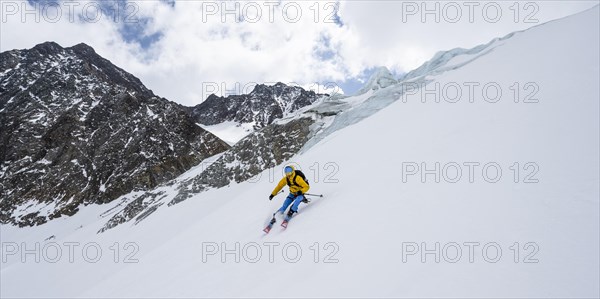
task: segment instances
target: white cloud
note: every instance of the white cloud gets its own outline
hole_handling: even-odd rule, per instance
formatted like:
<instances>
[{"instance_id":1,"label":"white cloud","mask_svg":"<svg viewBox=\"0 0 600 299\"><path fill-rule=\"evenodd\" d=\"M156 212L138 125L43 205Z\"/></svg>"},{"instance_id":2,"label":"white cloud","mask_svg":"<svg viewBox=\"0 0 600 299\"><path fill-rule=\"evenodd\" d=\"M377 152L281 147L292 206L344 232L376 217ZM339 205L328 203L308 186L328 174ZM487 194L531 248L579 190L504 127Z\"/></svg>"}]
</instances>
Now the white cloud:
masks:
<instances>
[{"instance_id":1,"label":"white cloud","mask_svg":"<svg viewBox=\"0 0 600 299\"><path fill-rule=\"evenodd\" d=\"M228 22L222 23L220 15L206 15L206 22L202 22L202 9L208 7L201 2L181 2L171 9L165 6L150 8L148 3L142 10L152 15L155 21L151 27L162 32L164 37L154 46L157 56L150 62L151 68L133 69L151 86L162 86L164 81L168 86L161 88L165 92L171 92L179 100L189 104L199 103L203 99L200 95L204 94L202 89L203 83L212 82L220 86L223 82L232 87L237 83L244 85L250 82L296 82L306 84L328 80L343 80L346 75L343 68L321 60L314 52L319 46L322 35L330 35L345 29L332 24L324 25L313 21L312 17L305 15L295 23L285 21L281 5L272 11L273 23L268 19L268 6L262 6L262 18L256 23L236 23L233 15L226 15ZM308 3L301 3L301 10L305 14L310 11ZM179 78L176 81L169 78ZM288 12L294 11L289 7Z\"/></svg>"},{"instance_id":2,"label":"white cloud","mask_svg":"<svg viewBox=\"0 0 600 299\"><path fill-rule=\"evenodd\" d=\"M186 105L199 104L204 98L203 83L211 82L233 88L237 81L241 86L254 82L295 82L303 86L326 82L356 79L368 68L384 65L399 73L414 69L430 58L438 51L458 47L471 47L517 30L531 27L534 23L515 22L510 7L514 2L501 2L503 17L498 23L485 22L481 10L475 9L474 22L469 22L464 5L460 21L454 24L445 21L443 17L450 18L450 14L443 15L439 23L432 21L432 15L426 23L421 22L420 15L406 15L406 21L401 20L403 8L418 2L396 1L349 1L341 3L339 14L344 26L329 22L333 9L332 2L282 2L271 11L268 2L239 2L241 12L252 20L260 7L261 17L255 22L235 22L235 15L226 15L226 22L222 22L220 13L223 7L218 2L180 1L173 7L161 1L135 1L137 19L149 18L144 34L161 32L162 37L148 49L143 49L136 43L126 43L119 32L120 23L116 24L104 18L95 23L70 22L66 16L57 23L21 21L20 15L6 17L0 30L0 51L28 47L52 39L65 47L84 42L95 48L99 54L137 76L157 94ZM540 23L577 12L593 5L589 2L569 2L550 1L535 3L538 10L534 16ZM533 10L519 4L520 20ZM295 17L296 6L302 14L296 23L288 21ZM217 14L209 14L209 9L218 8ZM3 10L6 3L12 1L2 0ZM284 6L289 10L287 16L283 11ZM441 10L448 3L440 3Z\"/></svg>"}]
</instances>

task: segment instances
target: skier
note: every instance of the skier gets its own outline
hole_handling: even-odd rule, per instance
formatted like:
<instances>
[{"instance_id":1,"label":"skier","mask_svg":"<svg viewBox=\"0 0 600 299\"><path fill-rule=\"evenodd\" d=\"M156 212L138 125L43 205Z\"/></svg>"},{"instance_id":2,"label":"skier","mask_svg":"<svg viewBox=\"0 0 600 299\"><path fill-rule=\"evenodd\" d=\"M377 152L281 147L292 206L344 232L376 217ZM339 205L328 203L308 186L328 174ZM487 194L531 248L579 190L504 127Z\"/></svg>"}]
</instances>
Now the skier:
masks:
<instances>
[{"instance_id":1,"label":"skier","mask_svg":"<svg viewBox=\"0 0 600 299\"><path fill-rule=\"evenodd\" d=\"M269 197L269 200L272 200L275 195L287 184L289 187L290 194L288 196L285 200L282 206L277 212L283 214L291 203L291 207L289 210L287 215L287 219L291 218L295 212L297 213L299 204L302 202L307 202L303 194L309 190L310 186L306 181L301 171L296 171L293 166L286 166L284 169L285 175L280 181L273 191Z\"/></svg>"}]
</instances>

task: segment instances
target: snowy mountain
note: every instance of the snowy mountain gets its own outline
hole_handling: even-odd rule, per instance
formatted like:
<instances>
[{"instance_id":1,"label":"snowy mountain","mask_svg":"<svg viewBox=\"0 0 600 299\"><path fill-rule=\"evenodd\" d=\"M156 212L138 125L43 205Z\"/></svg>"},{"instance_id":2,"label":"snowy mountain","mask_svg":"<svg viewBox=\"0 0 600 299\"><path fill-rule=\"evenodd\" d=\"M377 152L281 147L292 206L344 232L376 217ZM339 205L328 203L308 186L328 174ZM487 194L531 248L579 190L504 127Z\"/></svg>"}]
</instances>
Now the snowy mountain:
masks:
<instances>
[{"instance_id":1,"label":"snowy mountain","mask_svg":"<svg viewBox=\"0 0 600 299\"><path fill-rule=\"evenodd\" d=\"M23 225L37 225L64 215L74 215L82 204L111 202L116 199L125 207L106 223L109 228L138 216L147 217L156 207L155 202L167 200L162 191L143 193L164 184L173 185L172 180L207 158L225 151L231 147L201 127L205 125L211 130L217 126L231 130L233 126L246 128L239 139L285 116L290 117L299 109L322 100L327 96L280 83L270 86L258 84L250 94L222 98L212 96L196 107L184 107L157 97L136 78L96 54L93 49L84 44L65 49L49 41L30 50L17 50L3 53L0 82L2 89L0 100L3 131L2 189L3 195L1 221ZM232 149L231 153L223 156L206 174L177 188L181 189L177 198L168 198L171 203L181 202L192 192L197 193L209 187L223 187L233 181L241 182L288 159L300 149L308 139L310 120L306 118L287 125L274 125ZM273 152L267 144L278 142L280 150ZM290 141L283 138L287 132L299 137ZM265 146L255 147L259 139Z\"/></svg>"},{"instance_id":2,"label":"snowy mountain","mask_svg":"<svg viewBox=\"0 0 600 299\"><path fill-rule=\"evenodd\" d=\"M271 86L263 84L257 84L249 94L235 95L230 95L226 97L220 97L213 94L200 104L190 109L191 113L198 123L210 131L233 144L249 134L272 123L276 120L290 115L302 107L308 106L327 97L327 94L317 94L313 91L307 91L297 86L289 86L279 82Z\"/></svg>"},{"instance_id":3,"label":"snowy mountain","mask_svg":"<svg viewBox=\"0 0 600 299\"><path fill-rule=\"evenodd\" d=\"M76 213L82 204L105 203L134 190L151 188L163 182L171 180L206 158L227 150L229 146L215 136L199 127L181 106L156 96L136 78L96 54L92 48L84 44L65 49L55 43L48 42L27 50L17 50L0 53L0 127L0 170L0 222L27 225L40 224L55 218Z\"/></svg>"},{"instance_id":4,"label":"snowy mountain","mask_svg":"<svg viewBox=\"0 0 600 299\"><path fill-rule=\"evenodd\" d=\"M382 70L357 96L329 98L308 105L251 133L230 149L205 160L173 180L146 191L132 192L104 205L87 205L72 217L62 217L41 226L22 228L4 224L0 226L5 259L0 266L1 297L468 297L599 297L600 272L600 114L599 6L588 11L506 36L470 50L456 49L441 53L394 84ZM326 195L302 206L285 231L277 225L267 236L261 231L283 200L283 194L269 202L267 197L281 177L283 165L296 164L309 178L312 193ZM55 263L52 254L41 255L39 263L20 246L61 249L64 255ZM74 262L68 259L69 248L74 248Z\"/></svg>"}]
</instances>

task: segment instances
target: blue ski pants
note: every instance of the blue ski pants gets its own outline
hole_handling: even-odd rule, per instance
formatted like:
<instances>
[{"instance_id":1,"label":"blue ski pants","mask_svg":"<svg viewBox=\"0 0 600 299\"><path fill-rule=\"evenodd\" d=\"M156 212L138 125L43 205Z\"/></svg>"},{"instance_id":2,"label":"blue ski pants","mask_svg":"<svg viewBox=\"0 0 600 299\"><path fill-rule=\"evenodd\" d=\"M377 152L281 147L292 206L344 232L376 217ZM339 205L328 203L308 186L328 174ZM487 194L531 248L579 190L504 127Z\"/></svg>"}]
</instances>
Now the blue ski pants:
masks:
<instances>
[{"instance_id":1,"label":"blue ski pants","mask_svg":"<svg viewBox=\"0 0 600 299\"><path fill-rule=\"evenodd\" d=\"M302 195L297 196L291 193L290 193L286 199L285 200L282 206L278 211L279 212L284 213L287 208L292 204L291 210L297 212L300 204L304 198L304 196Z\"/></svg>"}]
</instances>

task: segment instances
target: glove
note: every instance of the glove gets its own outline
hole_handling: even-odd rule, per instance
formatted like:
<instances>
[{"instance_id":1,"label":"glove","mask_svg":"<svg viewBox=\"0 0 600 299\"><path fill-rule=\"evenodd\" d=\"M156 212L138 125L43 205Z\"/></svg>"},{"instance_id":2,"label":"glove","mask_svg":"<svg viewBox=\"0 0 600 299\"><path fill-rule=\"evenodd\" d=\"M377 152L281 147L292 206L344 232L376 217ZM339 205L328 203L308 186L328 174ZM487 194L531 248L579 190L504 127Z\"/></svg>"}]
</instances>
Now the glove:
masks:
<instances>
[{"instance_id":1,"label":"glove","mask_svg":"<svg viewBox=\"0 0 600 299\"><path fill-rule=\"evenodd\" d=\"M304 194L300 191L297 191L295 195L298 196L300 196Z\"/></svg>"},{"instance_id":2,"label":"glove","mask_svg":"<svg viewBox=\"0 0 600 299\"><path fill-rule=\"evenodd\" d=\"M274 197L275 196L271 194L269 197L269 200L272 200Z\"/></svg>"}]
</instances>

